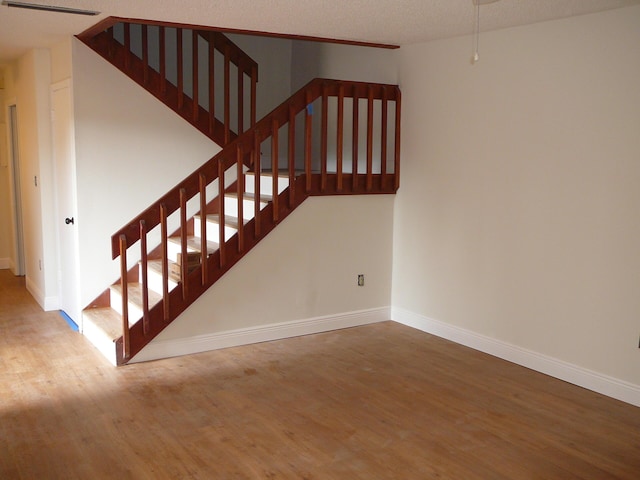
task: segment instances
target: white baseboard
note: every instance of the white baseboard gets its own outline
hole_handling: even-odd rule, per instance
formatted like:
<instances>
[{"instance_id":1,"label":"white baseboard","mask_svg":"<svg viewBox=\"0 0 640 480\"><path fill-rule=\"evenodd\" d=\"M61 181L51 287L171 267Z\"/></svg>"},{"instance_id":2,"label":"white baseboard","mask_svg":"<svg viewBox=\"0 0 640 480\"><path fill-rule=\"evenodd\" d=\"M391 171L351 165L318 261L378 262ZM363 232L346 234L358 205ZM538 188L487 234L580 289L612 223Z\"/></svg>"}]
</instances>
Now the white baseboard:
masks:
<instances>
[{"instance_id":1,"label":"white baseboard","mask_svg":"<svg viewBox=\"0 0 640 480\"><path fill-rule=\"evenodd\" d=\"M640 386L621 380L560 360L483 335L399 308L393 307L391 311L391 319L397 322L503 359L562 380L636 406L640 406Z\"/></svg>"},{"instance_id":2,"label":"white baseboard","mask_svg":"<svg viewBox=\"0 0 640 480\"><path fill-rule=\"evenodd\" d=\"M384 307L378 308L344 313L302 320L265 325L171 340L154 340L132 359L130 363L140 362L184 355L225 348L288 338L381 322L390 320L390 307Z\"/></svg>"},{"instance_id":3,"label":"white baseboard","mask_svg":"<svg viewBox=\"0 0 640 480\"><path fill-rule=\"evenodd\" d=\"M27 277L26 280L26 287L27 291L31 294L44 311L50 311L59 309L59 299L57 296L53 296L45 297L43 292L39 289L37 285Z\"/></svg>"},{"instance_id":4,"label":"white baseboard","mask_svg":"<svg viewBox=\"0 0 640 480\"><path fill-rule=\"evenodd\" d=\"M11 267L11 263L10 258L0 258L0 269L10 269Z\"/></svg>"}]
</instances>

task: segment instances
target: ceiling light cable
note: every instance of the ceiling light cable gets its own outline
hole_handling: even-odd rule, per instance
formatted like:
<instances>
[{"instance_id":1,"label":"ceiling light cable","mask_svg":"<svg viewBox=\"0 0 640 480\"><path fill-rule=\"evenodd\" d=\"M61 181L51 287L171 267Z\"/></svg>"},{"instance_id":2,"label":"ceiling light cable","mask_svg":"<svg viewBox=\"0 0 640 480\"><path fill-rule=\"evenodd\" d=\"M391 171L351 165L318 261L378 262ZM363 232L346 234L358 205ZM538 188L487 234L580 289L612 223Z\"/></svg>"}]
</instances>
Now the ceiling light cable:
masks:
<instances>
[{"instance_id":1,"label":"ceiling light cable","mask_svg":"<svg viewBox=\"0 0 640 480\"><path fill-rule=\"evenodd\" d=\"M473 65L479 61L479 46L480 24L480 3L476 3L476 18L474 30L474 52L471 59L471 64Z\"/></svg>"}]
</instances>

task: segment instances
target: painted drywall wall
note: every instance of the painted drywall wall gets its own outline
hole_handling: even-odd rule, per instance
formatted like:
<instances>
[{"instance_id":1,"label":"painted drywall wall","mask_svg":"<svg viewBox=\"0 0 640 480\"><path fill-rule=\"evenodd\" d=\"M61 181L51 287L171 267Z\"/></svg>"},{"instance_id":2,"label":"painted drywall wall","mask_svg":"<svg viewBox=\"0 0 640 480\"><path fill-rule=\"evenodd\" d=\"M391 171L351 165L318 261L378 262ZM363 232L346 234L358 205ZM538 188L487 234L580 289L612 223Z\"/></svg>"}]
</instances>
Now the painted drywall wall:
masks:
<instances>
[{"instance_id":1,"label":"painted drywall wall","mask_svg":"<svg viewBox=\"0 0 640 480\"><path fill-rule=\"evenodd\" d=\"M111 235L199 166L218 152L220 148L83 44L73 39L73 73L78 212L77 224L79 231L81 298L82 304L86 305L119 277L118 263L111 260Z\"/></svg>"},{"instance_id":2,"label":"painted drywall wall","mask_svg":"<svg viewBox=\"0 0 640 480\"><path fill-rule=\"evenodd\" d=\"M63 40L55 44L50 48L51 56L51 83L55 84L64 80L71 78L72 74L72 37L68 37Z\"/></svg>"},{"instance_id":3,"label":"painted drywall wall","mask_svg":"<svg viewBox=\"0 0 640 480\"><path fill-rule=\"evenodd\" d=\"M397 61L399 49L386 49L358 46L301 41L294 41L292 49L292 77L291 84L294 91L299 89L314 78L325 78L343 80L396 84L398 76Z\"/></svg>"},{"instance_id":4,"label":"painted drywall wall","mask_svg":"<svg viewBox=\"0 0 640 480\"><path fill-rule=\"evenodd\" d=\"M291 75L292 41L286 39L254 36L248 35L226 34L228 38L258 63L259 80L257 85L256 102L257 119L262 118L291 95Z\"/></svg>"},{"instance_id":5,"label":"painted drywall wall","mask_svg":"<svg viewBox=\"0 0 640 480\"><path fill-rule=\"evenodd\" d=\"M640 255L640 81L640 6L482 34L479 64L470 66L471 42L468 37L400 48L400 81L403 92L402 178L395 209L392 305L397 308L636 385L640 385L639 315Z\"/></svg>"},{"instance_id":6,"label":"painted drywall wall","mask_svg":"<svg viewBox=\"0 0 640 480\"><path fill-rule=\"evenodd\" d=\"M57 309L57 247L54 226L54 203L53 170L51 155L49 89L51 75L49 49L35 49L27 53L14 64L4 71L11 79L5 79L7 87L5 93L8 100L15 101L17 106L19 153L20 159L23 215L25 264L27 289L45 310Z\"/></svg>"},{"instance_id":7,"label":"painted drywall wall","mask_svg":"<svg viewBox=\"0 0 640 480\"><path fill-rule=\"evenodd\" d=\"M315 197L308 199L286 219L218 282L161 333L152 343L168 343L215 333L389 306L391 291L391 251L394 195L372 196L351 196ZM357 274L365 274L365 287L357 286Z\"/></svg>"}]
</instances>

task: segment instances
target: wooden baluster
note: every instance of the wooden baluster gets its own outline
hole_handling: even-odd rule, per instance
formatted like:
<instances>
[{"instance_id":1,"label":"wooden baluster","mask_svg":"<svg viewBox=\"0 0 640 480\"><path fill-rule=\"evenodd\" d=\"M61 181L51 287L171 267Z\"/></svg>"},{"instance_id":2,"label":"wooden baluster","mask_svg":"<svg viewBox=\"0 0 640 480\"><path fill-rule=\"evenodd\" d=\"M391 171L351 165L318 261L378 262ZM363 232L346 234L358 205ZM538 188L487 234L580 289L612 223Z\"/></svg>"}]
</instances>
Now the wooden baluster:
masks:
<instances>
[{"instance_id":1,"label":"wooden baluster","mask_svg":"<svg viewBox=\"0 0 640 480\"><path fill-rule=\"evenodd\" d=\"M129 358L130 353L129 330L128 302L127 259L127 242L126 235L122 234L119 237L119 241L121 264L121 278L122 300L122 316L123 338L123 359Z\"/></svg>"},{"instance_id":2,"label":"wooden baluster","mask_svg":"<svg viewBox=\"0 0 640 480\"><path fill-rule=\"evenodd\" d=\"M254 65L251 69L251 126L253 127L256 123L256 91L258 84L258 70Z\"/></svg>"},{"instance_id":3,"label":"wooden baluster","mask_svg":"<svg viewBox=\"0 0 640 480\"><path fill-rule=\"evenodd\" d=\"M367 108L367 153L366 190L371 192L373 177L373 113L373 89L370 85L368 89Z\"/></svg>"},{"instance_id":4,"label":"wooden baluster","mask_svg":"<svg viewBox=\"0 0 640 480\"><path fill-rule=\"evenodd\" d=\"M181 257L180 268L183 300L186 300L188 296L188 266L187 219L187 196L186 189L182 188L180 190L180 228L181 250Z\"/></svg>"},{"instance_id":5,"label":"wooden baluster","mask_svg":"<svg viewBox=\"0 0 640 480\"><path fill-rule=\"evenodd\" d=\"M106 31L107 35L109 36L111 40L115 40L114 33L114 29L112 25L111 27L107 28ZM110 42L108 49L108 55L110 59L113 59L114 55L114 50L112 47L113 43Z\"/></svg>"},{"instance_id":6,"label":"wooden baluster","mask_svg":"<svg viewBox=\"0 0 640 480\"><path fill-rule=\"evenodd\" d=\"M381 187L384 189L387 177L387 152L388 120L388 109L387 88L383 86L382 89L381 118L381 171Z\"/></svg>"},{"instance_id":7,"label":"wooden baluster","mask_svg":"<svg viewBox=\"0 0 640 480\"><path fill-rule=\"evenodd\" d=\"M328 97L327 86L323 85L322 89L321 106L322 110L321 125L321 191L324 192L326 188L327 182L328 141Z\"/></svg>"},{"instance_id":8,"label":"wooden baluster","mask_svg":"<svg viewBox=\"0 0 640 480\"><path fill-rule=\"evenodd\" d=\"M279 127L276 119L274 119L272 125L272 143L271 141L272 148L271 155L272 177L272 195L273 217L273 221L277 223L279 216L279 209L278 202L279 198L278 193L279 169ZM260 199L255 200L259 203Z\"/></svg>"},{"instance_id":9,"label":"wooden baluster","mask_svg":"<svg viewBox=\"0 0 640 480\"><path fill-rule=\"evenodd\" d=\"M237 71L238 89L238 130L237 132L239 136L244 130L244 74L238 65Z\"/></svg>"},{"instance_id":10,"label":"wooden baluster","mask_svg":"<svg viewBox=\"0 0 640 480\"><path fill-rule=\"evenodd\" d=\"M200 173L199 176L200 210L201 219L200 226L200 231L201 265L201 279L202 285L206 285L208 281L208 245L206 227L206 223L203 217L206 213L207 206L206 191L207 181L204 173Z\"/></svg>"},{"instance_id":11,"label":"wooden baluster","mask_svg":"<svg viewBox=\"0 0 640 480\"><path fill-rule=\"evenodd\" d=\"M230 138L230 65L230 46L226 43L224 50L224 142L229 144Z\"/></svg>"},{"instance_id":12,"label":"wooden baluster","mask_svg":"<svg viewBox=\"0 0 640 480\"><path fill-rule=\"evenodd\" d=\"M161 254L162 276L163 311L164 320L169 322L170 316L169 293L168 283L169 279L168 256L167 246L168 242L168 229L167 224L168 210L165 204L163 202L160 206L161 243Z\"/></svg>"},{"instance_id":13,"label":"wooden baluster","mask_svg":"<svg viewBox=\"0 0 640 480\"><path fill-rule=\"evenodd\" d=\"M142 50L143 72L143 82L145 86L148 82L149 76L149 58L148 35L148 27L145 23L142 26Z\"/></svg>"},{"instance_id":14,"label":"wooden baluster","mask_svg":"<svg viewBox=\"0 0 640 480\"><path fill-rule=\"evenodd\" d=\"M257 83L258 75L257 68L253 65L251 72L251 128L256 124L257 110L256 104L257 92L256 94L257 88Z\"/></svg>"},{"instance_id":15,"label":"wooden baluster","mask_svg":"<svg viewBox=\"0 0 640 480\"><path fill-rule=\"evenodd\" d=\"M260 142L258 136L258 132L254 132L254 146L253 150L254 160L253 164L254 168L254 191L255 195L254 204L254 212L255 234L257 238L260 234L260 221L261 223L259 204L255 200L260 198L261 164Z\"/></svg>"},{"instance_id":16,"label":"wooden baluster","mask_svg":"<svg viewBox=\"0 0 640 480\"><path fill-rule=\"evenodd\" d=\"M146 336L149 331L149 303L148 280L148 263L147 240L147 229L145 220L140 220L139 225L140 237L141 259L140 267L141 273L142 302L143 316L143 332Z\"/></svg>"},{"instance_id":17,"label":"wooden baluster","mask_svg":"<svg viewBox=\"0 0 640 480\"><path fill-rule=\"evenodd\" d=\"M238 238L238 252L241 253L244 249L244 202L245 180L243 164L243 154L241 145L237 145L237 156L236 160L237 164L237 182L238 204L238 217L239 221Z\"/></svg>"},{"instance_id":18,"label":"wooden baluster","mask_svg":"<svg viewBox=\"0 0 640 480\"><path fill-rule=\"evenodd\" d=\"M160 85L161 92L164 93L166 92L166 85L167 81L166 76L166 35L164 26L159 26L159 63Z\"/></svg>"},{"instance_id":19,"label":"wooden baluster","mask_svg":"<svg viewBox=\"0 0 640 480\"><path fill-rule=\"evenodd\" d=\"M337 117L337 139L336 156L337 168L336 166L337 174L337 191L342 193L343 185L343 158L344 124L344 84L340 83L338 94Z\"/></svg>"},{"instance_id":20,"label":"wooden baluster","mask_svg":"<svg viewBox=\"0 0 640 480\"><path fill-rule=\"evenodd\" d=\"M192 93L193 103L193 121L197 123L199 116L199 66L198 43L198 33L196 30L192 30L192 71L193 89Z\"/></svg>"},{"instance_id":21,"label":"wooden baluster","mask_svg":"<svg viewBox=\"0 0 640 480\"><path fill-rule=\"evenodd\" d=\"M400 173L400 144L401 140L400 136L401 118L401 94L399 88L396 87L396 101L395 124L395 154L394 159L395 163L394 168L394 188L396 191L399 187Z\"/></svg>"},{"instance_id":22,"label":"wooden baluster","mask_svg":"<svg viewBox=\"0 0 640 480\"><path fill-rule=\"evenodd\" d=\"M183 30L180 28L176 28L177 57L177 78L178 100L178 109L182 108L184 100L184 83L183 60Z\"/></svg>"},{"instance_id":23,"label":"wooden baluster","mask_svg":"<svg viewBox=\"0 0 640 480\"><path fill-rule=\"evenodd\" d=\"M295 111L293 107L289 107L288 148L288 161L289 187L289 207L293 208L295 201L295 145Z\"/></svg>"},{"instance_id":24,"label":"wooden baluster","mask_svg":"<svg viewBox=\"0 0 640 480\"><path fill-rule=\"evenodd\" d=\"M358 153L359 131L359 100L356 92L354 88L353 93L353 116L352 139L352 187L354 192L357 190L358 180L357 176L358 172Z\"/></svg>"},{"instance_id":25,"label":"wooden baluster","mask_svg":"<svg viewBox=\"0 0 640 480\"><path fill-rule=\"evenodd\" d=\"M218 199L219 223L219 250L220 268L224 267L225 261L225 206L224 202L225 186L225 175L223 162L221 159L218 163L218 180L219 184ZM204 219L206 222L206 215Z\"/></svg>"},{"instance_id":26,"label":"wooden baluster","mask_svg":"<svg viewBox=\"0 0 640 480\"><path fill-rule=\"evenodd\" d=\"M305 124L305 145L304 158L305 164L306 186L307 194L311 191L312 152L312 111L313 107L308 93L306 99Z\"/></svg>"},{"instance_id":27,"label":"wooden baluster","mask_svg":"<svg viewBox=\"0 0 640 480\"><path fill-rule=\"evenodd\" d=\"M215 35L211 32L208 37L209 53L209 58L208 62L209 72L208 84L209 88L209 132L212 136L215 126Z\"/></svg>"},{"instance_id":28,"label":"wooden baluster","mask_svg":"<svg viewBox=\"0 0 640 480\"><path fill-rule=\"evenodd\" d=\"M123 23L124 31L124 49L125 47L124 56L124 64L126 69L130 68L131 58L131 44L130 23Z\"/></svg>"}]
</instances>

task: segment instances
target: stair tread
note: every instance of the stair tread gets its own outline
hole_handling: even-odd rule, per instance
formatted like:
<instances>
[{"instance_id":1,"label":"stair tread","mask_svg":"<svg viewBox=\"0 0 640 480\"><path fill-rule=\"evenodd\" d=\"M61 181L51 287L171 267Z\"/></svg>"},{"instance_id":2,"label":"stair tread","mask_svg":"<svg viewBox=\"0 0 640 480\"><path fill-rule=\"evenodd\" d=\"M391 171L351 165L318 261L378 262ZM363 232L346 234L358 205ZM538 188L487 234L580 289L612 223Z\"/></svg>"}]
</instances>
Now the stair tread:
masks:
<instances>
[{"instance_id":1,"label":"stair tread","mask_svg":"<svg viewBox=\"0 0 640 480\"><path fill-rule=\"evenodd\" d=\"M277 175L278 177L289 178L289 169L279 169ZM266 176L272 176L272 169L261 169L261 175ZM299 176L305 173L305 170L301 169L296 169L294 172L294 176ZM250 175L252 176L256 174L250 170L245 173L245 175ZM312 173L316 173L313 170Z\"/></svg>"},{"instance_id":2,"label":"stair tread","mask_svg":"<svg viewBox=\"0 0 640 480\"><path fill-rule=\"evenodd\" d=\"M135 306L142 308L143 301L142 300L142 283L132 282L127 284L128 296L128 301ZM149 308L151 308L162 300L162 296L154 291L148 289ZM111 289L121 295L122 291L121 283L117 283L111 286Z\"/></svg>"},{"instance_id":3,"label":"stair tread","mask_svg":"<svg viewBox=\"0 0 640 480\"><path fill-rule=\"evenodd\" d=\"M162 260L158 259L159 260L148 260L147 265L148 263L148 268L152 269L155 272L162 275ZM176 263L168 259L169 271L169 279L175 283L180 283L180 276L176 274L171 271L171 265L176 264Z\"/></svg>"},{"instance_id":4,"label":"stair tread","mask_svg":"<svg viewBox=\"0 0 640 480\"><path fill-rule=\"evenodd\" d=\"M187 248L189 252L201 252L201 246L200 237L188 236L187 239ZM215 242L211 241L207 241L207 253L211 254L219 249L219 244ZM181 237L178 236L174 237L169 237L168 241L177 245L181 245Z\"/></svg>"},{"instance_id":5,"label":"stair tread","mask_svg":"<svg viewBox=\"0 0 640 480\"><path fill-rule=\"evenodd\" d=\"M236 228L237 229L239 225L239 221L237 217L233 216L225 215L225 226L232 228ZM211 223L219 224L220 214L206 214L206 222ZM250 220L244 219L243 224L248 222ZM200 215L195 215L194 217L200 218Z\"/></svg>"},{"instance_id":6,"label":"stair tread","mask_svg":"<svg viewBox=\"0 0 640 480\"><path fill-rule=\"evenodd\" d=\"M114 340L118 338L122 335L122 317L120 314L110 307L101 307L99 308L91 308L83 311L83 319L90 322L99 329L109 338Z\"/></svg>"},{"instance_id":7,"label":"stair tread","mask_svg":"<svg viewBox=\"0 0 640 480\"><path fill-rule=\"evenodd\" d=\"M260 201L264 203L268 203L272 201L274 196L266 194L261 194L260 197ZM252 200L256 199L255 198L255 194L253 193L246 192L244 193L243 194L243 199ZM226 193L225 196L227 197L234 198L238 199L238 193L234 192L230 192L232 193Z\"/></svg>"}]
</instances>

